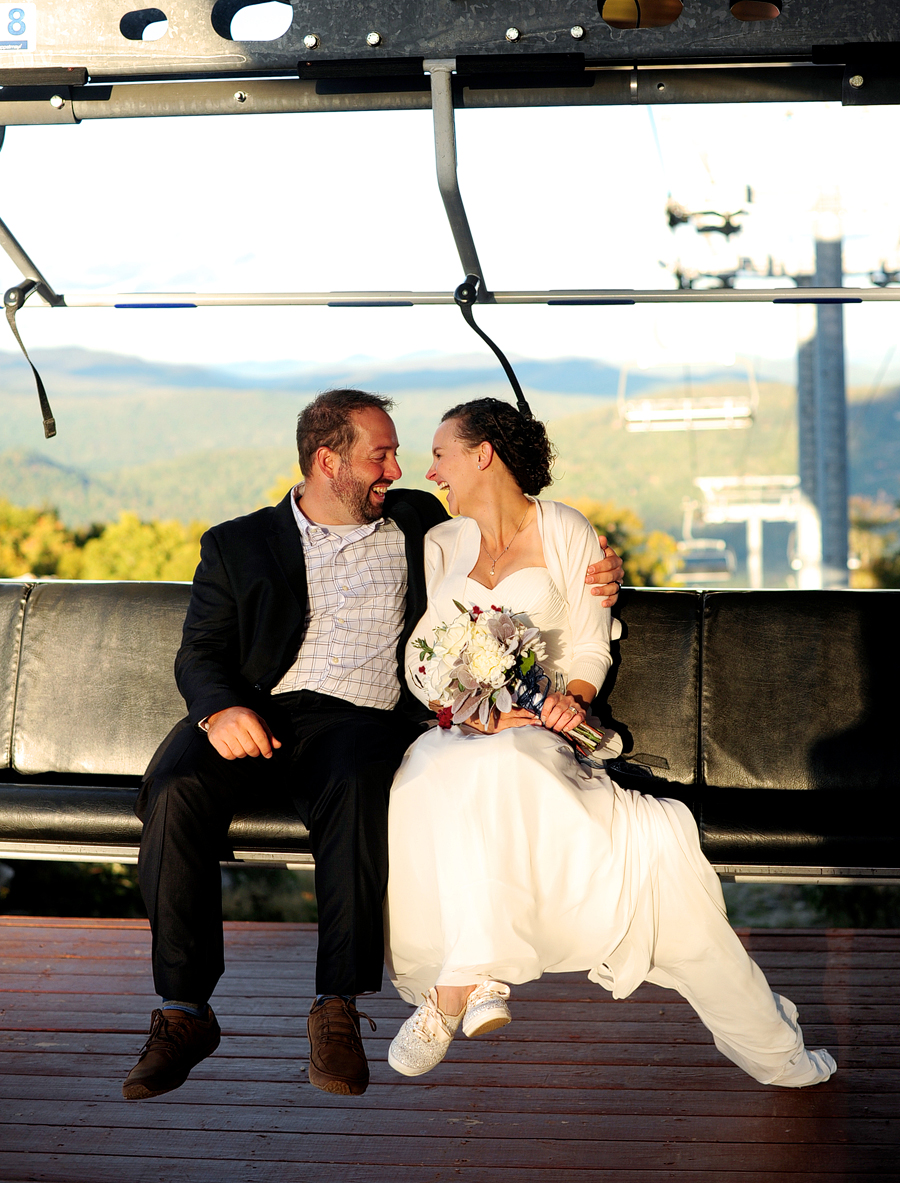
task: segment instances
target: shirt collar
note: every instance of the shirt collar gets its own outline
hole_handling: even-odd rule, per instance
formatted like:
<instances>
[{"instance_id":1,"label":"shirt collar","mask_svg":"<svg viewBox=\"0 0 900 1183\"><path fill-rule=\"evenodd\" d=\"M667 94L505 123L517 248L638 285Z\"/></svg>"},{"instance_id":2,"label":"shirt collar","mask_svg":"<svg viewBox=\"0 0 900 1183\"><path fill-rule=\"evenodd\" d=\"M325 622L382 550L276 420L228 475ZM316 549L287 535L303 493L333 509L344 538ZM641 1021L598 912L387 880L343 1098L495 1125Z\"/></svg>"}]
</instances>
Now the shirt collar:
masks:
<instances>
[{"instance_id":1,"label":"shirt collar","mask_svg":"<svg viewBox=\"0 0 900 1183\"><path fill-rule=\"evenodd\" d=\"M393 525L387 519L380 518L373 522L360 524L357 529L345 535L335 535L327 527L312 522L301 510L298 501L303 492L305 482L300 482L293 489L291 495L291 506L295 520L305 544L311 546L320 544L329 538L339 538L340 542L355 541L374 533L377 528Z\"/></svg>"}]
</instances>

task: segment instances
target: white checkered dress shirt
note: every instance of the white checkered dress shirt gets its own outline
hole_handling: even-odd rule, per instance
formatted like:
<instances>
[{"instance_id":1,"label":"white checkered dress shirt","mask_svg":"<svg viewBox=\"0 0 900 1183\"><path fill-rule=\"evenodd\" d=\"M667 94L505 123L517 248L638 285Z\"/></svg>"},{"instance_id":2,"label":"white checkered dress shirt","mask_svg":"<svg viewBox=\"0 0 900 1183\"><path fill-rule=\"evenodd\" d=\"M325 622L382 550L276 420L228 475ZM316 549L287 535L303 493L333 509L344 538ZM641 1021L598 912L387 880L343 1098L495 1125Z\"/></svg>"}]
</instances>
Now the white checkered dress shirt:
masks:
<instances>
[{"instance_id":1,"label":"white checkered dress shirt","mask_svg":"<svg viewBox=\"0 0 900 1183\"><path fill-rule=\"evenodd\" d=\"M396 649L404 618L407 577L404 533L389 519L380 519L341 535L309 521L297 506L295 488L292 505L304 548L308 594L308 613L303 642L295 662L272 691L273 695L306 688L364 706L391 709L400 696Z\"/></svg>"}]
</instances>

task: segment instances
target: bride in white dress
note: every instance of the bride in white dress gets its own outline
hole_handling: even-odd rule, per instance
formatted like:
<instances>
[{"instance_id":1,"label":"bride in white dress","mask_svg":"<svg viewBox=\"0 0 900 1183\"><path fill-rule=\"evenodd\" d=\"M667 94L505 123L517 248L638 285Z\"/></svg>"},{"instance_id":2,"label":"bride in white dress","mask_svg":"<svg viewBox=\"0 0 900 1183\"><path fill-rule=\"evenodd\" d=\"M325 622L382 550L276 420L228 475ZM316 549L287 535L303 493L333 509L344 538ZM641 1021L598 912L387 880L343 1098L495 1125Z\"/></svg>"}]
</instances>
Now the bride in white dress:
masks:
<instances>
[{"instance_id":1,"label":"bride in white dress","mask_svg":"<svg viewBox=\"0 0 900 1183\"><path fill-rule=\"evenodd\" d=\"M837 1066L827 1051L806 1051L793 1003L774 993L728 923L719 880L701 852L694 817L683 803L622 789L602 770L579 763L561 733L585 719L610 664L610 612L599 607L582 580L586 564L603 557L594 530L583 516L565 504L535 500L548 483L552 449L541 424L498 400L484 399L449 410L434 438L433 463L427 475L446 490L453 519L430 530L424 545L429 609L412 636L431 640L434 628L458 614L454 600L471 607L503 606L540 628L547 652L544 668L566 691L547 696L540 723L521 709L493 717L486 730L477 726L434 727L409 748L392 787L389 814L390 873L385 911L389 970L400 995L419 1006L392 1043L388 1061L401 1073L417 1076L439 1064L459 1027L470 1037L509 1023L509 986L555 972L580 970L621 999L646 980L678 991L691 1003L725 1055L762 1083L799 1087L827 1080ZM407 681L421 698L418 651L410 644L407 654Z\"/></svg>"}]
</instances>

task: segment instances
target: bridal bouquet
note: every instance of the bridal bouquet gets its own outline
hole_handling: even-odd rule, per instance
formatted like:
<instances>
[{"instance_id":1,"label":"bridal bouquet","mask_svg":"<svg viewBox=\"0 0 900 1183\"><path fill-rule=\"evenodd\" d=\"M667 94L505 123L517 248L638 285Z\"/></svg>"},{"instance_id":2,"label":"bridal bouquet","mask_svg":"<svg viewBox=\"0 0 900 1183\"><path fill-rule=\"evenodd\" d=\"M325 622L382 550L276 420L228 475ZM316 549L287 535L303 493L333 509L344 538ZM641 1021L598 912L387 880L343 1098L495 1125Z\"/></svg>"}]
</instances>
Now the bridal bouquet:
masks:
<instances>
[{"instance_id":1,"label":"bridal bouquet","mask_svg":"<svg viewBox=\"0 0 900 1183\"><path fill-rule=\"evenodd\" d=\"M547 658L539 631L502 607L492 606L487 611L475 606L470 610L454 600L459 612L457 617L436 627L433 645L419 637L413 643L420 653L417 683L439 707L438 722L444 729L476 717L485 726L493 708L503 713L518 705L538 716L552 684L539 663ZM587 756L605 743L604 735L583 722L565 733Z\"/></svg>"}]
</instances>

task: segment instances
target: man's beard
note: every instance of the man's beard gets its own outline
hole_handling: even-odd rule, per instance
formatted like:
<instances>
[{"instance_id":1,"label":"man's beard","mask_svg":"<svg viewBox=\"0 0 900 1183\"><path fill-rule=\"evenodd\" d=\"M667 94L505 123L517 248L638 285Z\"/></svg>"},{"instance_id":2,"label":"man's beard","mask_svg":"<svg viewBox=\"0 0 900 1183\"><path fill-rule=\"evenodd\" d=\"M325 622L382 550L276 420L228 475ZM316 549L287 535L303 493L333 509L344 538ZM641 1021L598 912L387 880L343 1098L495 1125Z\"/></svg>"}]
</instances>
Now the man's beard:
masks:
<instances>
[{"instance_id":1,"label":"man's beard","mask_svg":"<svg viewBox=\"0 0 900 1183\"><path fill-rule=\"evenodd\" d=\"M374 506L370 500L370 487L359 480L346 465L342 465L333 482L333 490L344 507L355 521L361 524L375 522L383 516L382 508Z\"/></svg>"}]
</instances>

